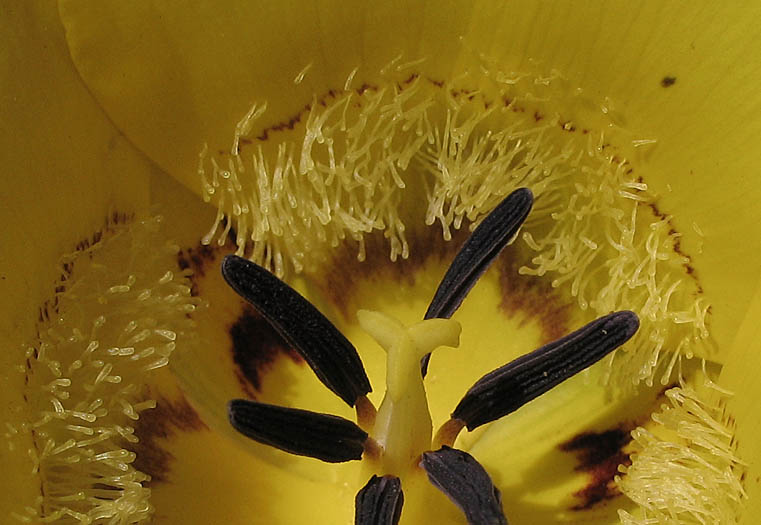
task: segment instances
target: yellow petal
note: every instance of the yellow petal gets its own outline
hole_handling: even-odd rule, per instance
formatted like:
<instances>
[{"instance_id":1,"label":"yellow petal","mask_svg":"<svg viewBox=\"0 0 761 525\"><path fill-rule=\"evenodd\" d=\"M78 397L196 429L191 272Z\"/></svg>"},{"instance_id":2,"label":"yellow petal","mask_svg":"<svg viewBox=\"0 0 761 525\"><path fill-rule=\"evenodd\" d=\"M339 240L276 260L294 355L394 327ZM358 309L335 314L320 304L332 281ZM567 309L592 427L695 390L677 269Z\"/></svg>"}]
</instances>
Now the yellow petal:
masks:
<instances>
[{"instance_id":1,"label":"yellow petal","mask_svg":"<svg viewBox=\"0 0 761 525\"><path fill-rule=\"evenodd\" d=\"M736 428L734 440L739 458L747 465L743 475L744 486L748 499L744 515L740 523L745 524L753 523L761 510L761 478L758 473L761 466L761 448L758 442L758 438L761 432L757 409L760 389L758 375L761 358L758 345L761 340L761 329L758 321L761 314L761 296L756 285L756 293L748 309L748 313L737 332L737 336L732 347L732 354L720 377L721 384L732 393L726 408L726 417L730 425Z\"/></svg>"},{"instance_id":2,"label":"yellow petal","mask_svg":"<svg viewBox=\"0 0 761 525\"><path fill-rule=\"evenodd\" d=\"M754 227L760 211L751 204L759 189L750 174L758 169L758 156L749 154L761 132L761 123L751 117L761 97L752 87L760 66L745 55L757 35L752 11L732 5L683 6L649 2L617 7L597 2L547 7L533 2L512 3L486 2L465 6L457 2L371 5L327 2L279 4L277 8L246 2L189 8L169 1L137 7L113 1L94 7L75 0L64 0L60 7L75 64L109 115L140 148L170 173L199 192L195 156L206 142L211 151L228 150L234 125L256 101L269 107L253 134L293 117L316 96L341 87L355 67L355 85L378 80L380 68L401 55L393 66L446 78L478 65L481 59L505 71L538 76L559 73L567 82L545 107L600 132L619 127L621 140L636 141L634 161L643 166L645 179L660 196L658 205L666 213L676 213L675 226L684 235L682 242L713 305L712 331L720 340L731 334L751 297L742 283L761 269L761 242L753 235L738 245L733 232ZM677 78L674 84L663 88L663 78ZM724 268L728 263L735 267L730 278Z\"/></svg>"},{"instance_id":3,"label":"yellow petal","mask_svg":"<svg viewBox=\"0 0 761 525\"><path fill-rule=\"evenodd\" d=\"M110 211L132 212L147 203L147 177L155 168L128 143L95 102L71 63L54 2L40 1L6 6L0 25L0 67L3 73L0 83L0 119L3 123L0 140L3 162L0 215L3 224L0 260L0 325L2 384L2 420L9 422L17 420L24 377L16 368L24 362L24 343L33 337L40 308L48 298L60 271L58 258L103 226ZM39 482L32 472L32 462L25 452L31 443L22 441L12 453L4 442L2 456L7 469L0 492L0 506L5 514L22 502L32 503L39 492Z\"/></svg>"},{"instance_id":4,"label":"yellow petal","mask_svg":"<svg viewBox=\"0 0 761 525\"><path fill-rule=\"evenodd\" d=\"M646 171L645 178L661 196L662 211L676 213L675 224L713 308L713 333L722 345L728 340L753 292L744 283L755 280L761 261L756 235L738 244L735 231L753 231L760 212L751 204L759 189L753 178L743 175L758 168L758 160L744 153L758 137L759 122L744 122L759 100L748 79L758 75L757 66L740 58L756 34L752 18L732 7L711 6L695 13L653 2L622 9L592 4L548 8L528 3L520 6L485 3L472 7L456 4L381 5L367 8L326 2L305 8L298 3L275 9L245 4L225 13L207 6L192 10L168 4L138 7L117 5L87 9L77 2L62 1L61 10L72 55L89 88L113 120L137 146L170 173L201 193L195 171L197 153L206 141L212 151L228 147L235 123L256 101L270 104L262 125L252 130L254 134L293 115L330 89L338 89L357 66L357 82L378 80L378 70L401 53L414 63L394 62L439 78L480 64L478 56L485 53L488 63L509 71L529 72L532 80L558 69L570 87L542 106L597 129L610 126L621 140L645 141L619 145L634 152L631 159ZM712 186L726 173L730 182L717 191ZM199 445L195 437L187 437L183 452ZM677 81L663 88L662 79L673 75ZM309 386L293 399L310 397ZM716 70L733 72L717 79ZM710 96L705 95L704 86L712 85Z\"/></svg>"},{"instance_id":5,"label":"yellow petal","mask_svg":"<svg viewBox=\"0 0 761 525\"><path fill-rule=\"evenodd\" d=\"M33 519L26 509L39 508L42 478L35 470L35 461L27 452L42 444L41 438L35 443L28 429L22 426L40 418L36 411L53 407L30 406L22 397L30 392L28 368L33 366L24 354L39 332L52 326L40 318L56 299L55 286L62 273L61 256L85 248L110 225L113 213L122 217L146 213L150 204L162 195L158 169L126 140L96 103L71 63L54 1L27 2L5 9L0 25L0 63L4 72L0 85L3 102L0 108L3 166L0 213L3 249L0 255L0 313L1 366L3 438L1 457L6 471L0 486L0 521L14 520L11 513ZM172 423L139 433L145 436L138 463L143 469L156 459L145 452L165 453L166 448L174 448L181 463L188 465L196 464L189 455L200 448L212 452L210 443L220 439L209 432L189 431ZM154 490L160 504L175 512L184 520L193 507L172 508L172 488L201 491L197 478L188 475L191 485L169 485L170 491ZM163 429L190 447L163 446L147 439ZM160 408L168 396L172 408L179 392L171 378L158 388ZM199 214L200 201L192 198L183 202L197 208L189 216L196 217L204 230L213 216L213 208ZM169 219L166 226L185 241L195 243L200 233L186 223L184 229L172 229L175 223ZM243 487L228 475L226 488ZM228 501L226 509L236 509L236 501ZM287 476L279 468L270 476ZM267 466L255 465L251 469L265 471ZM177 191L171 202L182 201ZM321 497L329 499L333 494L326 491ZM235 452L226 456L235 462ZM146 425L157 420L145 418ZM239 496L228 490L230 497Z\"/></svg>"}]
</instances>

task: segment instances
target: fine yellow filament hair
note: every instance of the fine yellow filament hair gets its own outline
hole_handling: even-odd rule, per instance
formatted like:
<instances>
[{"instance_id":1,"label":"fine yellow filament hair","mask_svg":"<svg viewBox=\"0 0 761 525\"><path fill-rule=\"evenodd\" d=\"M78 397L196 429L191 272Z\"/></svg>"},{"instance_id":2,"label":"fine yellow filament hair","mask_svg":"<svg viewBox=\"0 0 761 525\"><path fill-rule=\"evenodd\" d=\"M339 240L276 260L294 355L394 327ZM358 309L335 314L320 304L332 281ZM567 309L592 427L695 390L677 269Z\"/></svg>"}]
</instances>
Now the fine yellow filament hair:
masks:
<instances>
[{"instance_id":1,"label":"fine yellow filament hair","mask_svg":"<svg viewBox=\"0 0 761 525\"><path fill-rule=\"evenodd\" d=\"M663 406L661 411L652 416L656 426L650 431L640 427L633 432L635 451L632 456L632 466L619 468L623 474L615 479L622 492L639 505L643 515L636 517L622 510L619 514L623 525L642 525L666 523L676 525L705 524L736 524L746 497L741 480L744 464L736 457L732 423L727 421L722 408L727 397L726 393L709 383L709 387L718 390L719 403L710 403L694 389L684 385L665 392L670 404Z\"/></svg>"},{"instance_id":2,"label":"fine yellow filament hair","mask_svg":"<svg viewBox=\"0 0 761 525\"><path fill-rule=\"evenodd\" d=\"M167 242L160 234L160 216L125 224L111 222L105 229L62 260L62 276L55 286L55 298L41 311L37 339L27 344L25 363L18 366L18 373L26 375L25 404L18 407L18 420L7 422L6 438L12 450L16 448L14 436L23 433L32 435L34 448L14 452L28 454L41 481L41 493L34 506L12 511L20 522L65 523L141 523L149 520L153 510L145 483L150 478L133 465L137 455L128 449L139 440L134 428L141 412L157 406L147 387L157 370L165 366L178 345L186 345L193 340L193 323L188 316L200 302L191 296L187 277L176 265L177 246Z\"/></svg>"},{"instance_id":3,"label":"fine yellow filament hair","mask_svg":"<svg viewBox=\"0 0 761 525\"><path fill-rule=\"evenodd\" d=\"M624 156L657 140L631 137L615 119L615 111L603 103L601 111L612 121L605 133L563 119L556 99L571 90L557 70L544 77L504 73L485 63L481 70L442 82L415 72L415 61L402 66L388 65L377 82L362 82L355 69L342 87L315 96L299 114L270 128L265 127L267 103L255 104L238 124L230 151L214 154L203 148L199 168L205 198L218 203L217 221L203 241L223 243L233 229L239 253L283 276L327 259L331 248L348 239L356 243L360 262L365 258L365 235L380 231L388 241L391 260L409 257L406 233L412 210L421 210L416 219L441 227L445 241L468 220L471 228L508 193L524 185L534 192L537 201L521 235L523 247L534 254L519 273L544 276L556 287L563 287L591 317L631 308L646 322L628 347L607 358L608 383L625 390L640 382L667 384L679 375L682 358L706 354L708 305L689 267L689 258L679 251L679 236L670 217L659 211L645 181L648 176ZM581 95L570 105L590 104Z\"/></svg>"},{"instance_id":4,"label":"fine yellow filament hair","mask_svg":"<svg viewBox=\"0 0 761 525\"><path fill-rule=\"evenodd\" d=\"M381 71L379 82L364 82L355 68L343 86L313 97L301 113L275 127L266 128L266 102L255 104L237 126L230 153L216 155L203 149L198 168L206 199L218 203L217 221L203 242L223 242L234 228L238 252L284 276L329 258L329 250L348 238L357 244L359 262L365 259L365 235L380 231L388 241L390 259L407 258L410 250L406 235L411 209L423 211L416 219L439 226L446 241L466 222L473 228L504 196L519 187L531 187L537 202L519 237L524 249L532 254L530 262L519 269L520 274L543 276L575 298L581 310L590 310L590 318L620 309L633 309L642 320L642 327L629 344L605 359L605 383L624 392L640 382L668 384L682 377L682 359L708 355L708 304L690 265L690 258L680 250L680 236L671 217L659 209L647 183L647 166L629 160L656 142L658 138L632 136L608 99L596 104L607 120L599 129L585 128L560 114L566 106L596 105L578 90L574 91L557 70L541 76L500 71L493 63L443 82L416 72L414 60L403 68L392 63ZM715 429L712 419L689 411L700 403L698 394L684 389L670 393L674 406L656 420L657 428L678 425L686 436L677 448L638 428L635 439L641 449L634 464L619 481L625 493L644 508L646 516L665 516L668 507L686 512L690 496L706 502L722 492L701 489L695 481L705 476L738 492L738 473L726 469L717 474L714 464L694 458L685 470L664 462L674 454L703 459L702 429ZM678 478L681 471L693 481L673 483L674 492L659 510L647 505L646 491L663 487L662 479ZM733 465L730 443L725 443L716 461ZM729 519L732 510L713 509L708 503L693 516L718 512ZM640 521L624 513L622 523L658 523L657 518Z\"/></svg>"}]
</instances>

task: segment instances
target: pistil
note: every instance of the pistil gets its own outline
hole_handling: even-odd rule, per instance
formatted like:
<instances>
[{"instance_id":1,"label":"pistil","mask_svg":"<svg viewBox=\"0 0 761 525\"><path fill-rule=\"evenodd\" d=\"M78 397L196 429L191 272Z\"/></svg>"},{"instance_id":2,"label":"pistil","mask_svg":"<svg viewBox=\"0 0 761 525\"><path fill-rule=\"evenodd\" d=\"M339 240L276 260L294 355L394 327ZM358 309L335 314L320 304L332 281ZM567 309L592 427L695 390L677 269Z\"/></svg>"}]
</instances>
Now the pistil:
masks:
<instances>
[{"instance_id":1,"label":"pistil","mask_svg":"<svg viewBox=\"0 0 761 525\"><path fill-rule=\"evenodd\" d=\"M393 474L404 479L410 470L416 468L420 455L431 447L432 433L432 423L420 368L420 360L440 346L458 347L461 325L456 321L448 319L428 319L407 327L394 318L379 312L360 310L357 314L361 327L379 343L387 353L387 378L386 393L379 409L371 435L383 449L377 466L383 474Z\"/></svg>"}]
</instances>

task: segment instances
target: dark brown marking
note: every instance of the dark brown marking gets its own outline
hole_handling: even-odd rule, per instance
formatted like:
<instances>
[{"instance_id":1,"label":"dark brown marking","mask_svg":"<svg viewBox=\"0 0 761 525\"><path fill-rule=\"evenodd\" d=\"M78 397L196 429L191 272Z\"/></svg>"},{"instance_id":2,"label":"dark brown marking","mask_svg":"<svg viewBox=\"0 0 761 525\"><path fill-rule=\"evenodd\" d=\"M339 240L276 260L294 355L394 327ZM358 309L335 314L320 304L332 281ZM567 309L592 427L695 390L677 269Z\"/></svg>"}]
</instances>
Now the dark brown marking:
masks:
<instances>
[{"instance_id":1,"label":"dark brown marking","mask_svg":"<svg viewBox=\"0 0 761 525\"><path fill-rule=\"evenodd\" d=\"M126 446L136 454L136 458L132 465L137 469L151 476L148 486L167 481L171 466L175 458L170 451L172 444L164 442L181 432L195 432L208 429L195 410L184 397L171 401L158 395L156 407L141 412L138 420L135 424L135 433L140 442Z\"/></svg>"},{"instance_id":2,"label":"dark brown marking","mask_svg":"<svg viewBox=\"0 0 761 525\"><path fill-rule=\"evenodd\" d=\"M217 253L211 246L199 244L198 246L180 250L177 257L178 266L182 270L191 269L196 277L204 277L209 266L217 259Z\"/></svg>"},{"instance_id":3,"label":"dark brown marking","mask_svg":"<svg viewBox=\"0 0 761 525\"><path fill-rule=\"evenodd\" d=\"M618 473L618 466L623 464L627 466L631 464L630 455L622 450L631 442L631 426L623 426L599 433L589 432L580 434L559 446L561 451L575 453L579 463L574 470L587 473L590 479L586 487L573 494L581 501L570 509L577 511L589 509L600 503L617 497L620 493L614 482L614 478Z\"/></svg>"},{"instance_id":4,"label":"dark brown marking","mask_svg":"<svg viewBox=\"0 0 761 525\"><path fill-rule=\"evenodd\" d=\"M367 83L363 83L360 87L355 90L357 94L361 96L362 95L367 91L377 91L377 86L374 86Z\"/></svg>"},{"instance_id":5,"label":"dark brown marking","mask_svg":"<svg viewBox=\"0 0 761 525\"><path fill-rule=\"evenodd\" d=\"M469 233L466 228L452 232L453 239L449 242L443 241L441 231L434 227L424 227L413 231L407 231L407 237L410 247L408 260L399 258L395 263L390 260L388 243L382 234L365 235L365 244L366 258L364 262L358 262L356 244L349 242L343 243L334 250L331 261L324 265L324 272L313 279L321 290L346 318L350 318L354 313L351 299L358 284L379 278L386 279L410 286L415 284L415 273L431 259L435 258L450 263Z\"/></svg>"},{"instance_id":6,"label":"dark brown marking","mask_svg":"<svg viewBox=\"0 0 761 525\"><path fill-rule=\"evenodd\" d=\"M670 76L664 76L661 81L660 83L663 88L667 88L675 84L677 79L676 77Z\"/></svg>"},{"instance_id":7,"label":"dark brown marking","mask_svg":"<svg viewBox=\"0 0 761 525\"><path fill-rule=\"evenodd\" d=\"M228 230L227 239L230 244L225 243L222 247L215 243L211 245L198 244L197 246L185 248L180 250L177 256L177 263L181 271L189 269L192 273L188 277L191 283L191 295L195 296L199 296L199 283L206 276L208 271L215 273L219 273L219 260L223 256L231 251L231 246L236 246L236 232L234 226ZM221 220L221 227L226 227L227 221L226 217Z\"/></svg>"},{"instance_id":8,"label":"dark brown marking","mask_svg":"<svg viewBox=\"0 0 761 525\"><path fill-rule=\"evenodd\" d=\"M297 363L304 362L301 357L271 326L252 306L246 303L242 303L242 314L233 324L229 330L232 346L233 361L236 365L235 374L242 389L248 397L255 400L262 387L262 377L272 366L277 359L282 356L287 356Z\"/></svg>"},{"instance_id":9,"label":"dark brown marking","mask_svg":"<svg viewBox=\"0 0 761 525\"><path fill-rule=\"evenodd\" d=\"M301 122L302 115L311 110L311 106L308 105L299 113L295 116L285 121L273 125L263 130L261 134L256 137L256 140L261 141L266 141L269 137L269 133L287 130L293 130L296 125ZM324 98L318 102L322 105L326 105Z\"/></svg>"},{"instance_id":10,"label":"dark brown marking","mask_svg":"<svg viewBox=\"0 0 761 525\"><path fill-rule=\"evenodd\" d=\"M413 73L409 75L409 77L402 82L403 85L408 86L414 82L420 75L416 73Z\"/></svg>"},{"instance_id":11,"label":"dark brown marking","mask_svg":"<svg viewBox=\"0 0 761 525\"><path fill-rule=\"evenodd\" d=\"M518 316L523 324L533 321L539 324L542 334L541 345L556 340L570 332L570 316L577 304L571 298L563 296L560 289L552 287L549 279L531 275L520 275L517 270L531 259L516 243L505 249L495 264L499 269L502 299L499 307L510 318Z\"/></svg>"},{"instance_id":12,"label":"dark brown marking","mask_svg":"<svg viewBox=\"0 0 761 525\"><path fill-rule=\"evenodd\" d=\"M199 282L206 274L207 270L216 268L215 263L219 257L218 250L211 246L200 244L198 246L181 249L177 256L177 262L180 269L185 270L189 269L193 272L188 276L191 283L191 296L199 296Z\"/></svg>"},{"instance_id":13,"label":"dark brown marking","mask_svg":"<svg viewBox=\"0 0 761 525\"><path fill-rule=\"evenodd\" d=\"M672 240L672 250L683 259L682 265L687 275L691 277L696 285L696 294L703 294L703 289L699 281L696 270L692 263L692 257L684 251L681 246L681 242L680 238L675 236L678 232L673 223L673 216L667 214L661 211L656 203L646 203L656 218L667 221L669 228L669 235Z\"/></svg>"},{"instance_id":14,"label":"dark brown marking","mask_svg":"<svg viewBox=\"0 0 761 525\"><path fill-rule=\"evenodd\" d=\"M127 224L135 218L133 213L119 212L114 210L106 215L103 226L89 237L82 239L75 244L74 252L85 252L103 240L105 234L113 234L119 225ZM52 298L45 301L39 309L38 321L39 323L50 321L51 312L57 314L59 305L59 298L66 290L68 286L68 282L73 274L76 259L61 262L60 274L53 288L54 293ZM87 253L88 258L92 258L92 253Z\"/></svg>"}]
</instances>

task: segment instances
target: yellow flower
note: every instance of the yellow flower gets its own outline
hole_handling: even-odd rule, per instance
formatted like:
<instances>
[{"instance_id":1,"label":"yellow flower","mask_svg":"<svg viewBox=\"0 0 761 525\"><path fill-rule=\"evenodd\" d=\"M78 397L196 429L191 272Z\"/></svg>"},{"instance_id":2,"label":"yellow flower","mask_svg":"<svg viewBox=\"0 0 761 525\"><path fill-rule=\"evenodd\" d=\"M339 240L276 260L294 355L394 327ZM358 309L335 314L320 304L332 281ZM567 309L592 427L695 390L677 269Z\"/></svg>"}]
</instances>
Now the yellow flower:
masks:
<instances>
[{"instance_id":1,"label":"yellow flower","mask_svg":"<svg viewBox=\"0 0 761 525\"><path fill-rule=\"evenodd\" d=\"M640 457L620 484L635 499L669 492L648 478L647 460L675 450L705 450L646 421L657 408L661 377L672 385L682 373L689 385L661 419L683 421L692 395L719 410L708 414L733 431L744 489L742 524L759 512L758 447L754 410L760 245L758 205L759 67L753 56L758 8L649 2L628 6L485 2L390 3L368 6L331 2L274 6L246 2L192 6L171 2L140 4L62 0L7 4L1 21L3 194L3 254L0 260L2 362L5 478L0 509L31 520L76 508L142 519L153 512L157 523L351 521L360 468L349 464L333 469L245 442L228 427L223 408L228 399L246 394L276 403L351 416L294 358L252 364L229 350L237 338L264 337L261 321L223 286L217 270L223 248L201 248L197 240L236 242L240 252L272 267L317 304L360 349L377 396L383 396L384 356L355 321L358 307L389 311L407 323L420 317L463 232L517 185L529 185L538 197L532 217L498 269L486 274L457 314L464 332L460 349L434 355L428 389L434 424L443 423L467 387L485 372L609 309L635 308L646 322L631 349L503 421L458 441L483 463L501 490L510 523L563 522L615 523L618 507L637 515L636 505L617 493L611 468L632 449L617 446L576 474L586 438L605 435L615 441L640 424L657 435L639 434ZM60 484L72 464L85 473L91 463L126 476L81 487ZM706 357L708 376L736 395L729 399L702 383L699 359ZM117 374L95 351L133 364ZM97 330L115 340L85 354ZM63 392L80 392L90 404L77 408ZM95 464L104 442L114 445L114 456ZM677 512L690 505L669 499L664 508ZM440 511L453 520L463 519L443 501ZM136 309L159 297L162 309ZM285 355L273 338L272 355ZM588 484L603 469L602 484ZM631 379L642 381L635 396Z\"/></svg>"}]
</instances>

